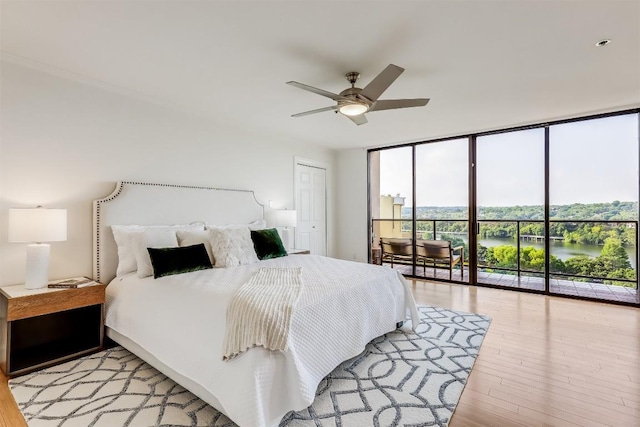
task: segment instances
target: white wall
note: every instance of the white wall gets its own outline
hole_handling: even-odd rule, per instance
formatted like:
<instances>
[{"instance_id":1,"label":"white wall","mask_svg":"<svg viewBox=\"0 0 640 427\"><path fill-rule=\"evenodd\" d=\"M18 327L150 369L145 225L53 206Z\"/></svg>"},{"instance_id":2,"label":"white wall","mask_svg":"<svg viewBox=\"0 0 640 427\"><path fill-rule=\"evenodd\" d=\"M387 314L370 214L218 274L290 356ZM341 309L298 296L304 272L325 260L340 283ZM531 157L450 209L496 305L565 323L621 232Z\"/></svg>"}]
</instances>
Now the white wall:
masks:
<instances>
[{"instance_id":1,"label":"white wall","mask_svg":"<svg viewBox=\"0 0 640 427\"><path fill-rule=\"evenodd\" d=\"M337 181L336 212L337 224L336 231L337 249L336 256L339 258L364 262L368 262L367 223L367 152L363 149L352 149L337 152Z\"/></svg>"},{"instance_id":2,"label":"white wall","mask_svg":"<svg viewBox=\"0 0 640 427\"><path fill-rule=\"evenodd\" d=\"M92 274L92 200L109 194L118 180L204 185L254 190L259 201L267 206L269 200L282 207L293 207L293 157L298 156L325 162L334 170L335 151L326 148L301 144L282 135L265 135L252 130L251 125L238 129L120 93L4 61L1 68L0 123L0 286L24 281L26 245L7 242L7 210L12 207L41 205L68 209L68 242L52 243L50 277L55 278ZM328 188L329 254L335 254L333 202L334 188Z\"/></svg>"}]
</instances>

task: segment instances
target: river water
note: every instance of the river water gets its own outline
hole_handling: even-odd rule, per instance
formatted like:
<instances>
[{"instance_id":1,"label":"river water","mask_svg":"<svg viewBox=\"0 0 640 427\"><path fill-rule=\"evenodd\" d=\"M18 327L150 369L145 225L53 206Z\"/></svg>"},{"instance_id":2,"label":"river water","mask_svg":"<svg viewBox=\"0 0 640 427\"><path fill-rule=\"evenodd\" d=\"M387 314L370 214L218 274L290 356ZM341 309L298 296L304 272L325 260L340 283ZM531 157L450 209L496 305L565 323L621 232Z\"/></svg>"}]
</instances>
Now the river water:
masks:
<instances>
[{"instance_id":1,"label":"river water","mask_svg":"<svg viewBox=\"0 0 640 427\"><path fill-rule=\"evenodd\" d=\"M601 253L602 245L568 243L563 241L551 241L551 255L555 256L563 261L569 258L581 255L587 255L591 257L597 257ZM503 245L516 245L515 240L507 238L508 239L491 238L493 239L482 238L478 240L482 246L489 247L493 247ZM520 243L521 247L532 246L538 249L544 249L544 241L534 241L522 239ZM635 247L624 247L627 253L632 267L636 268L637 261Z\"/></svg>"}]
</instances>

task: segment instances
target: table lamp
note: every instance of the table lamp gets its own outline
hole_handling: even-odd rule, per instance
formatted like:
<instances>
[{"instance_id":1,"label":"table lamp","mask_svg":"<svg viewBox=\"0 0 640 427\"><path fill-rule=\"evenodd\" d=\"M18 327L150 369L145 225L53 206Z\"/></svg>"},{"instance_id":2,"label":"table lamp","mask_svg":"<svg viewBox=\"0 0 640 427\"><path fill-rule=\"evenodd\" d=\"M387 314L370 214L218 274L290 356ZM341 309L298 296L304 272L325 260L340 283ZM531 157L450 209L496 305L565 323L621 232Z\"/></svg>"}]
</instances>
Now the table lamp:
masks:
<instances>
[{"instance_id":1,"label":"table lamp","mask_svg":"<svg viewBox=\"0 0 640 427\"><path fill-rule=\"evenodd\" d=\"M290 231L288 227L297 227L297 210L274 210L273 213L272 219L274 227L285 227L282 231L281 229L283 244L287 250L291 249L291 242Z\"/></svg>"},{"instance_id":2,"label":"table lamp","mask_svg":"<svg viewBox=\"0 0 640 427\"><path fill-rule=\"evenodd\" d=\"M39 206L35 208L15 208L9 209L9 218L8 241L16 243L30 243L27 247L27 255L25 285L26 289L36 289L46 287L48 283L48 277L50 246L47 242L63 241L67 240L67 211L63 209L46 209Z\"/></svg>"}]
</instances>

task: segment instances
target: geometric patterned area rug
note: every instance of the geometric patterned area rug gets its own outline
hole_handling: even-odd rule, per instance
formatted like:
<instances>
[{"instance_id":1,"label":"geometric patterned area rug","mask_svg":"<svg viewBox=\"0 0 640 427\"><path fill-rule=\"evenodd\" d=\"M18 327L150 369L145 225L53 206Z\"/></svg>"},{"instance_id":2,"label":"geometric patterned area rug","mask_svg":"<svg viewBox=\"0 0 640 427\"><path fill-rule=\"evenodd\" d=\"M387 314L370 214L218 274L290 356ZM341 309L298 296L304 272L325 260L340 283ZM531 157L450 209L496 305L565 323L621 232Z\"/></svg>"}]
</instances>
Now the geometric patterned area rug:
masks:
<instances>
[{"instance_id":1,"label":"geometric patterned area rug","mask_svg":"<svg viewBox=\"0 0 640 427\"><path fill-rule=\"evenodd\" d=\"M314 403L303 411L288 413L279 426L447 426L459 399L490 323L490 317L427 306L419 306L421 323L415 332L402 328L373 340L360 355L342 363L319 384ZM10 380L9 385L19 407L30 427L51 426L77 427L220 426L237 426L225 416L122 347L114 348Z\"/></svg>"}]
</instances>

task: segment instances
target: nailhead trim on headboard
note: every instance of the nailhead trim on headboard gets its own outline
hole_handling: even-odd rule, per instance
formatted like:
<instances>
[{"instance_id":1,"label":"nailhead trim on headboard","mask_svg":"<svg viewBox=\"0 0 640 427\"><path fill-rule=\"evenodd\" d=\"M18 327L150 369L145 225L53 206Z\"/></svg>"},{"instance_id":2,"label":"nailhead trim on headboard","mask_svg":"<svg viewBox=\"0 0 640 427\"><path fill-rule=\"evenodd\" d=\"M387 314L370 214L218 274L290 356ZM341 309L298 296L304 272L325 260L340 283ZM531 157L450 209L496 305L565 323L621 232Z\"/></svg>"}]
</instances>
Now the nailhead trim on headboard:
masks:
<instances>
[{"instance_id":1,"label":"nailhead trim on headboard","mask_svg":"<svg viewBox=\"0 0 640 427\"><path fill-rule=\"evenodd\" d=\"M203 190L226 191L250 193L255 201L262 209L264 218L264 205L260 204L256 198L253 190L244 190L223 188L203 186L180 185L175 184L150 183L130 181L121 181L116 184L116 187L111 194L104 198L95 200L94 205L94 252L95 259L94 262L95 269L94 274L96 281L100 282L101 277L100 266L100 212L102 204L112 201L120 195L125 185L135 185L154 186Z\"/></svg>"}]
</instances>

